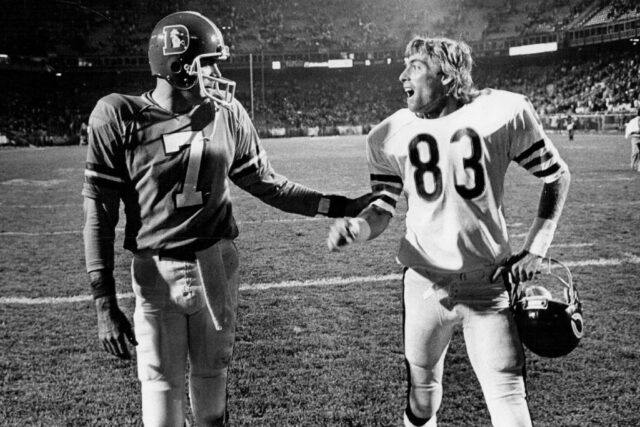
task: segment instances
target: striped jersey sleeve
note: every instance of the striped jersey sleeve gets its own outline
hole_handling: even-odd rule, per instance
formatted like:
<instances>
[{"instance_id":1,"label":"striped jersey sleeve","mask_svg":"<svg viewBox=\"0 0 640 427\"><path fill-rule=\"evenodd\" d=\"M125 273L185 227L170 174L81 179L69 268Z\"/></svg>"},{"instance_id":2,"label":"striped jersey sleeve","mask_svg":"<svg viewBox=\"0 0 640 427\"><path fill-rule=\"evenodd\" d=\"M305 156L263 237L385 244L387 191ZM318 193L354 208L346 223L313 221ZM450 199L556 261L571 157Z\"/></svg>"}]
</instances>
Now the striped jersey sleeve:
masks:
<instances>
[{"instance_id":1,"label":"striped jersey sleeve","mask_svg":"<svg viewBox=\"0 0 640 427\"><path fill-rule=\"evenodd\" d=\"M315 216L318 212L318 205L322 194L297 183L290 181L284 176L275 172L270 164L266 150L262 146L258 135L246 111L240 104L236 104L237 118L236 151L228 175L231 180L238 186L264 202L283 211L309 216Z\"/></svg>"},{"instance_id":2,"label":"striped jersey sleeve","mask_svg":"<svg viewBox=\"0 0 640 427\"><path fill-rule=\"evenodd\" d=\"M397 204L403 190L403 179L400 169L392 163L389 156L385 152L385 145L391 124L387 122L383 122L371 131L367 138L367 157L372 191L374 194L374 200L371 204L395 216Z\"/></svg>"},{"instance_id":3,"label":"striped jersey sleeve","mask_svg":"<svg viewBox=\"0 0 640 427\"><path fill-rule=\"evenodd\" d=\"M541 179L547 184L555 181L569 169L553 143L546 135L537 114L528 99L523 97L514 120L510 152L511 159L533 175Z\"/></svg>"},{"instance_id":4,"label":"striped jersey sleeve","mask_svg":"<svg viewBox=\"0 0 640 427\"><path fill-rule=\"evenodd\" d=\"M84 175L83 196L97 199L107 197L113 197L118 198L121 190L125 182L126 172L124 165L123 154L120 150L121 145L121 136L119 130L120 124L114 113L111 105L101 99L94 109L89 119L88 140L88 147Z\"/></svg>"},{"instance_id":5,"label":"striped jersey sleeve","mask_svg":"<svg viewBox=\"0 0 640 427\"><path fill-rule=\"evenodd\" d=\"M235 140L236 144L234 157L228 173L229 178L237 185L253 194L253 187L265 181L269 184L282 184L285 179L283 177L279 177L272 171L266 150L262 147L259 137L246 112L242 106L238 104L233 104L236 108L235 112L236 126L236 136ZM270 190L265 187L264 192Z\"/></svg>"}]
</instances>

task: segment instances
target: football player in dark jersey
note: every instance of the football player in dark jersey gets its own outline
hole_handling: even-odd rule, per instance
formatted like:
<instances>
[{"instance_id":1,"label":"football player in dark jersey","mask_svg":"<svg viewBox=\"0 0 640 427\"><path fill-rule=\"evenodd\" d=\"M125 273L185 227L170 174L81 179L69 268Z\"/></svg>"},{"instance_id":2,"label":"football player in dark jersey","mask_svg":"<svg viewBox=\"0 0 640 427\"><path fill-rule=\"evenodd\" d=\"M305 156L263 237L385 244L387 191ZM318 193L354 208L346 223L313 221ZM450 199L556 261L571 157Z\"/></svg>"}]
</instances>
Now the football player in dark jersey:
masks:
<instances>
[{"instance_id":1,"label":"football player in dark jersey","mask_svg":"<svg viewBox=\"0 0 640 427\"><path fill-rule=\"evenodd\" d=\"M235 82L222 78L216 62L228 59L229 51L218 28L206 17L196 12L179 12L167 16L158 22L149 40L149 60L152 74L156 77L156 88L139 96L112 94L100 99L91 114L88 150L83 190L85 219L84 236L86 261L97 311L99 337L106 351L121 358L130 358L127 341L137 346L137 364L142 396L142 418L146 426L181 426L185 423L184 406L187 357L190 365L189 387L192 410L199 426L223 426L227 424L227 373L232 353L236 324L238 284L238 256L233 240L239 234L232 212L228 179L264 202L284 211L310 216L318 214L334 217L354 216L369 202L370 194L353 199L337 195L326 195L290 181L273 170L246 111L234 97ZM133 253L132 284L136 299L134 317L135 335L128 319L118 307L113 276L115 227L118 222L120 199L124 205L126 219L124 247Z\"/></svg>"}]
</instances>

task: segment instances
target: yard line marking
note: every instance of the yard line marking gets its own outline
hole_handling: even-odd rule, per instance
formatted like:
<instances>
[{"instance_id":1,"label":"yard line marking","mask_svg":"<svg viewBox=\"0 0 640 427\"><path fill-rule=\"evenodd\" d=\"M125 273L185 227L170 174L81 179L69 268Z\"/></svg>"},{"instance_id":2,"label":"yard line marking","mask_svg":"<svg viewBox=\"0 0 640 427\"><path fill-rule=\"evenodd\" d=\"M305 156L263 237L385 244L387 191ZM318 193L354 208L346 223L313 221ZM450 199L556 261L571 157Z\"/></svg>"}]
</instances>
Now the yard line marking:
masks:
<instances>
[{"instance_id":1,"label":"yard line marking","mask_svg":"<svg viewBox=\"0 0 640 427\"><path fill-rule=\"evenodd\" d=\"M77 234L81 234L83 230L66 230L68 231L63 231L41 232L13 232L9 231L5 232L0 232L0 236L34 236L38 237L41 236L60 235Z\"/></svg>"},{"instance_id":2,"label":"yard line marking","mask_svg":"<svg viewBox=\"0 0 640 427\"><path fill-rule=\"evenodd\" d=\"M300 281L290 281L263 283L247 284L240 284L240 291L254 290L259 291L273 289L278 289L320 286L333 286L362 283L380 282L394 280L400 280L403 274L388 274L385 275L338 277ZM57 304L62 304L78 302L88 302L93 300L92 295L77 295L68 297L38 297L34 298L22 297L0 297L0 304L34 305ZM640 264L640 256L630 253L624 253L624 258L603 259L603 258L578 261L570 261L562 262L568 267L579 267L592 266L596 267L615 266L623 264ZM127 293L118 293L118 298L123 299L134 298L132 291Z\"/></svg>"},{"instance_id":3,"label":"yard line marking","mask_svg":"<svg viewBox=\"0 0 640 427\"><path fill-rule=\"evenodd\" d=\"M552 244L552 247L561 248L573 248L590 247L595 245L595 243L560 243L556 244Z\"/></svg>"},{"instance_id":4,"label":"yard line marking","mask_svg":"<svg viewBox=\"0 0 640 427\"><path fill-rule=\"evenodd\" d=\"M244 284L240 286L240 290L263 290L284 288L303 287L329 285L341 285L366 282L376 282L392 280L397 280L403 277L401 274L387 274L389 275L373 276L354 276L345 278L341 277L300 281L295 280L276 283L268 283Z\"/></svg>"},{"instance_id":5,"label":"yard line marking","mask_svg":"<svg viewBox=\"0 0 640 427\"><path fill-rule=\"evenodd\" d=\"M80 208L84 205L76 203L56 204L31 205L20 205L18 204L12 205L0 203L0 208L17 208L21 209L30 208L39 208L48 209L52 208L69 207Z\"/></svg>"},{"instance_id":6,"label":"yard line marking","mask_svg":"<svg viewBox=\"0 0 640 427\"><path fill-rule=\"evenodd\" d=\"M581 178L576 180L576 183L589 182L610 182L627 181L631 181L635 179L634 177L612 177L608 178Z\"/></svg>"}]
</instances>

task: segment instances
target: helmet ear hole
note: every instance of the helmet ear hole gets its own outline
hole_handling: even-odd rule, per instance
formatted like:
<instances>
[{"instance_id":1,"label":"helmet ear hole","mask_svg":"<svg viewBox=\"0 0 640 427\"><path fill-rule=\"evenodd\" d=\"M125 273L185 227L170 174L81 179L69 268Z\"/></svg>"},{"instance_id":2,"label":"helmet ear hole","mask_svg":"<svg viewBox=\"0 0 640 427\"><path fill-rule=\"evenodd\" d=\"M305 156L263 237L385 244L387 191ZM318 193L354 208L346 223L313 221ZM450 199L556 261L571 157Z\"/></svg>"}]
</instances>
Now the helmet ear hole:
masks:
<instances>
[{"instance_id":1,"label":"helmet ear hole","mask_svg":"<svg viewBox=\"0 0 640 427\"><path fill-rule=\"evenodd\" d=\"M170 69L172 73L176 74L181 72L181 66L179 62L180 61L174 61L170 63Z\"/></svg>"}]
</instances>

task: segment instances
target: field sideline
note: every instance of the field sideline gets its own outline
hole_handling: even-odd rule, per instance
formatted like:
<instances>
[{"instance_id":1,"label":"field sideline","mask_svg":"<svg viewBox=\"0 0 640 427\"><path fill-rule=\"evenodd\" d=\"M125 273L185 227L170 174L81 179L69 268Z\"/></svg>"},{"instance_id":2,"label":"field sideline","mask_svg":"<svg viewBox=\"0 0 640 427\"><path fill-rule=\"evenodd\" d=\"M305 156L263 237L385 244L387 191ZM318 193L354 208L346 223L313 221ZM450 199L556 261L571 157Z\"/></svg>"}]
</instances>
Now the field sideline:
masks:
<instances>
[{"instance_id":1,"label":"field sideline","mask_svg":"<svg viewBox=\"0 0 640 427\"><path fill-rule=\"evenodd\" d=\"M404 205L386 233L374 241L336 253L327 252L325 240L331 219L307 218L276 211L234 187L234 211L240 227L241 284L240 321L229 385L229 406L234 426L401 426L405 387L401 332L402 315L400 269L393 259L403 227ZM80 146L38 149L0 150L0 426L102 426L139 425L139 390L134 363L116 360L104 353L97 341L95 315L89 295L82 250L82 200L80 195L85 149ZM572 170L572 189L550 254L570 265L585 308L586 337L570 356L550 361L526 352L531 411L537 426L639 426L637 406L640 344L639 300L640 254L640 176L629 170L629 144L619 135L578 135L572 143L562 134L551 135ZM310 187L354 196L368 190L368 174L364 158L363 136L264 140L264 144L276 171ZM448 356L439 426L490 426L479 388L468 363L460 334L456 334ZM505 191L505 212L514 249L520 246L535 212L540 183L512 165ZM129 257L117 241L116 279L123 309L130 317L134 306L129 287Z\"/></svg>"}]
</instances>

